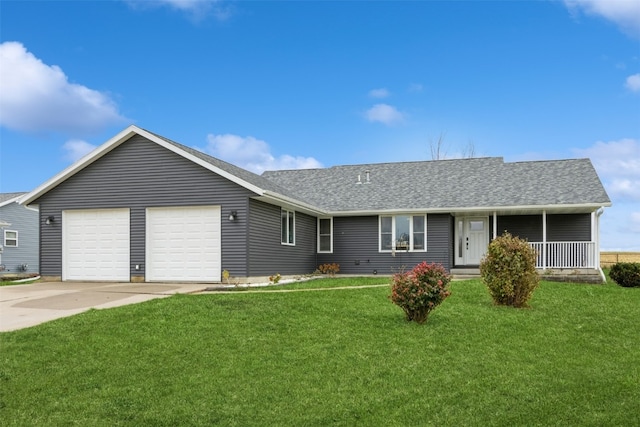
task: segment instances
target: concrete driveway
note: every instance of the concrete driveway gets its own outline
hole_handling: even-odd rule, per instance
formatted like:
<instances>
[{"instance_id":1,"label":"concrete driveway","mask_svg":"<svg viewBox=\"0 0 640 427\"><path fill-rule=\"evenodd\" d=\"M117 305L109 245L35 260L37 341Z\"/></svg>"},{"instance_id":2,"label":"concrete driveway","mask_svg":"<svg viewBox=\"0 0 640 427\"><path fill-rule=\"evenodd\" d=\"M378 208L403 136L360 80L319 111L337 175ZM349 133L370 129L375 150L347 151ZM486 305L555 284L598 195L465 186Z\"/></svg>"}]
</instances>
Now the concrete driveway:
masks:
<instances>
[{"instance_id":1,"label":"concrete driveway","mask_svg":"<svg viewBox=\"0 0 640 427\"><path fill-rule=\"evenodd\" d=\"M182 284L164 283L160 284L142 283L92 283L70 282L39 282L34 284L6 286L0 287L0 332L16 330L40 324L52 320L77 314L93 308L102 309L142 302L157 298L161 298L180 293L194 293L204 290L209 285L201 284Z\"/></svg>"}]
</instances>

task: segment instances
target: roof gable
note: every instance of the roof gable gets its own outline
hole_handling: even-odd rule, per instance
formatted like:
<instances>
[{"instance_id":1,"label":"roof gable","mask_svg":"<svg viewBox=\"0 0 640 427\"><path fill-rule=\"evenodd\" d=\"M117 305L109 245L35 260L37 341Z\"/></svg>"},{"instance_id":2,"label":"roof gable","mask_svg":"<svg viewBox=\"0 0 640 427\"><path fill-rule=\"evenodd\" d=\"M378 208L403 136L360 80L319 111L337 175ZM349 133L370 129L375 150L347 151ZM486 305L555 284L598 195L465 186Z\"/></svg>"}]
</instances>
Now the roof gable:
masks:
<instances>
[{"instance_id":1,"label":"roof gable","mask_svg":"<svg viewBox=\"0 0 640 427\"><path fill-rule=\"evenodd\" d=\"M304 204L302 200L289 199L287 190L261 176L228 163L191 148L168 139L156 134L132 125L127 128L75 163L70 166L23 197L20 203L27 204L32 203L40 197L107 154L130 139L133 135L139 135L233 182L253 192L259 196L268 199L287 200L293 205L300 203ZM307 206L308 210L315 210L315 207Z\"/></svg>"}]
</instances>

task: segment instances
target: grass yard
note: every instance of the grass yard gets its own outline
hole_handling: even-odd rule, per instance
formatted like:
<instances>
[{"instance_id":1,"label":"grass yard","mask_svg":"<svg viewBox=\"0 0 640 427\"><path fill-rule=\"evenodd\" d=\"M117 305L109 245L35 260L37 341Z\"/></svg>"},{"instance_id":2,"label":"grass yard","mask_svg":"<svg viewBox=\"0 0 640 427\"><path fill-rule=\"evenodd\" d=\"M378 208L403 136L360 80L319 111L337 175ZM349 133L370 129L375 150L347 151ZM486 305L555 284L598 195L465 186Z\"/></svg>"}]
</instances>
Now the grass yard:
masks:
<instances>
[{"instance_id":1,"label":"grass yard","mask_svg":"<svg viewBox=\"0 0 640 427\"><path fill-rule=\"evenodd\" d=\"M0 286L5 286L20 285L29 284L39 280L39 275L31 275L31 277L28 276L24 277L20 276L16 277L12 276L0 276Z\"/></svg>"},{"instance_id":2,"label":"grass yard","mask_svg":"<svg viewBox=\"0 0 640 427\"><path fill-rule=\"evenodd\" d=\"M311 292L269 293L236 292L223 294L181 295L108 310L96 310L28 329L0 334L0 417L3 425L181 426L198 425L246 426L417 426L421 425L534 426L640 426L640 289L627 289L612 285L581 285L544 282L534 295L530 310L495 307L479 279L452 283L452 296L433 312L425 325L405 322L401 310L388 301L388 287Z\"/></svg>"}]
</instances>

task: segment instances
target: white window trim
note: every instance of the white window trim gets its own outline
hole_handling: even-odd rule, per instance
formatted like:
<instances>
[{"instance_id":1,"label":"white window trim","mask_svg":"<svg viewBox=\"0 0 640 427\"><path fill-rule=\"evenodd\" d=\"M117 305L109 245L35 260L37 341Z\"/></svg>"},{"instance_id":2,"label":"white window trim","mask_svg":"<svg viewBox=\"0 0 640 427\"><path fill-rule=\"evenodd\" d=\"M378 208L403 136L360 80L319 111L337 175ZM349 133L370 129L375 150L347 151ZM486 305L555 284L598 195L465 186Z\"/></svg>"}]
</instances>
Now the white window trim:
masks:
<instances>
[{"instance_id":1,"label":"white window trim","mask_svg":"<svg viewBox=\"0 0 640 427\"><path fill-rule=\"evenodd\" d=\"M19 245L19 234L17 230L11 230L5 229L4 232L4 245L2 245L6 248L11 248L18 247ZM15 233L15 238L9 238L7 237L7 233ZM7 244L7 241L15 241L15 245L11 245Z\"/></svg>"},{"instance_id":2,"label":"white window trim","mask_svg":"<svg viewBox=\"0 0 640 427\"><path fill-rule=\"evenodd\" d=\"M287 209L281 208L281 234L280 232L281 240L281 244L288 246L295 246L295 238L296 240L295 231L295 212ZM282 241L282 215L283 211L287 213L287 222L286 220L287 228L287 242ZM289 230L289 219L291 215L293 219L293 230ZM293 240L292 238L292 243L289 243L289 238L292 234Z\"/></svg>"},{"instance_id":3,"label":"white window trim","mask_svg":"<svg viewBox=\"0 0 640 427\"><path fill-rule=\"evenodd\" d=\"M417 214L399 214L395 215L379 215L378 244L378 249L379 253L408 252L427 252L427 228L428 230L427 221L427 214L415 215ZM409 234L410 238L410 247L408 251L404 249L395 249L396 235L396 216L408 216L411 218L410 223L410 230ZM414 224L413 217L424 217L424 249L414 249L414 232L413 228ZM382 249L382 218L392 218L391 232L392 248L390 249Z\"/></svg>"},{"instance_id":4,"label":"white window trim","mask_svg":"<svg viewBox=\"0 0 640 427\"><path fill-rule=\"evenodd\" d=\"M329 217L331 218L317 218L317 252L320 253L333 253L333 217ZM322 220L329 220L330 222L330 229L329 233L330 241L330 248L327 252L327 250L321 250L320 247L320 221Z\"/></svg>"}]
</instances>

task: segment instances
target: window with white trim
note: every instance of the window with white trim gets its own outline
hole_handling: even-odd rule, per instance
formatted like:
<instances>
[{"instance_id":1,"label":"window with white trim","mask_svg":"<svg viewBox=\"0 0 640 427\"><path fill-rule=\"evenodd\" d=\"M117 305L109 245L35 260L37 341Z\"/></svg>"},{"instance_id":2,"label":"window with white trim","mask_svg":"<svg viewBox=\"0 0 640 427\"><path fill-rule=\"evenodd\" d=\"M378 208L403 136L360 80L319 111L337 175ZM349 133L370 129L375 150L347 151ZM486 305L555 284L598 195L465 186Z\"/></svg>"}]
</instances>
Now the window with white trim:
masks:
<instances>
[{"instance_id":1,"label":"window with white trim","mask_svg":"<svg viewBox=\"0 0 640 427\"><path fill-rule=\"evenodd\" d=\"M18 231L12 230L4 230L4 246L7 247L18 247Z\"/></svg>"},{"instance_id":2,"label":"window with white trim","mask_svg":"<svg viewBox=\"0 0 640 427\"><path fill-rule=\"evenodd\" d=\"M426 251L426 215L397 215L393 216L379 216L379 249L381 252L402 251Z\"/></svg>"},{"instance_id":3,"label":"window with white trim","mask_svg":"<svg viewBox=\"0 0 640 427\"><path fill-rule=\"evenodd\" d=\"M318 247L317 251L320 253L332 253L332 232L333 218L318 218L318 234L317 239L318 243Z\"/></svg>"},{"instance_id":4,"label":"window with white trim","mask_svg":"<svg viewBox=\"0 0 640 427\"><path fill-rule=\"evenodd\" d=\"M295 212L283 209L281 211L281 243L285 245L295 245Z\"/></svg>"}]
</instances>

